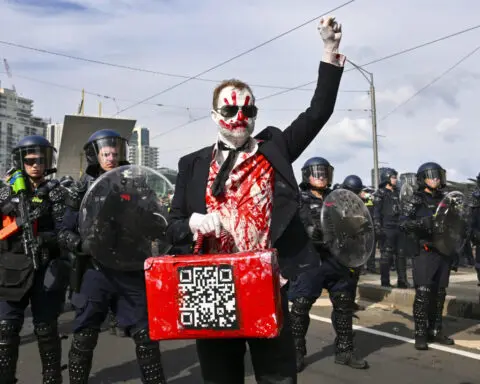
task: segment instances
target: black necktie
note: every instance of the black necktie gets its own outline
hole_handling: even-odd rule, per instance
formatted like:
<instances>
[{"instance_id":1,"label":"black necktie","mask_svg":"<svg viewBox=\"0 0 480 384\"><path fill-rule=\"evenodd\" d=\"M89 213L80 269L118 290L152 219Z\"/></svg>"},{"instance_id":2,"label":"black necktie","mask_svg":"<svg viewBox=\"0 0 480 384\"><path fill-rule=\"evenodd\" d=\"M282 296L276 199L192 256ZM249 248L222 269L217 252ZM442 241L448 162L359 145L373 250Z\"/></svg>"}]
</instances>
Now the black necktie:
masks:
<instances>
[{"instance_id":1,"label":"black necktie","mask_svg":"<svg viewBox=\"0 0 480 384\"><path fill-rule=\"evenodd\" d=\"M249 141L248 141L239 148L230 148L226 146L223 142L219 141L218 144L218 151L230 151L226 159L223 163L212 185L212 192L213 196L217 197L223 193L224 191L225 184L234 165L235 161L235 157L238 152L244 151L247 146Z\"/></svg>"}]
</instances>

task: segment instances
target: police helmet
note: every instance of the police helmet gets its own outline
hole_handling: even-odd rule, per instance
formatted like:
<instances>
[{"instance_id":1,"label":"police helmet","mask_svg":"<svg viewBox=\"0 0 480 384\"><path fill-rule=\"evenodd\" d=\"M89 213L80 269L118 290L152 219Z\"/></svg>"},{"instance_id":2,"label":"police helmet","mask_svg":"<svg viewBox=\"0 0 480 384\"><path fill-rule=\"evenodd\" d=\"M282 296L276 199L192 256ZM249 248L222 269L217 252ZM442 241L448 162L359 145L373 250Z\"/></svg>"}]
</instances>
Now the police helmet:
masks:
<instances>
[{"instance_id":1,"label":"police helmet","mask_svg":"<svg viewBox=\"0 0 480 384\"><path fill-rule=\"evenodd\" d=\"M348 175L344 180L342 184L342 188L349 190L355 193L356 194L358 194L365 188L362 181L360 177L356 175Z\"/></svg>"},{"instance_id":2,"label":"police helmet","mask_svg":"<svg viewBox=\"0 0 480 384\"><path fill-rule=\"evenodd\" d=\"M100 165L98 158L102 152L102 148L108 147L116 149L115 154L119 166L129 164L127 160L128 154L128 144L126 139L121 136L118 132L108 129L103 129L92 134L83 147L87 162L87 173L92 174L88 171L94 168L98 168Z\"/></svg>"},{"instance_id":3,"label":"police helmet","mask_svg":"<svg viewBox=\"0 0 480 384\"><path fill-rule=\"evenodd\" d=\"M17 169L25 171L25 164L30 165L39 164L44 165L44 174L47 175L55 172L56 158L56 150L52 145L45 137L38 135L34 135L30 136L27 136L21 139L13 149L11 155L12 165Z\"/></svg>"},{"instance_id":4,"label":"police helmet","mask_svg":"<svg viewBox=\"0 0 480 384\"><path fill-rule=\"evenodd\" d=\"M380 170L379 181L379 187L385 187L386 185L391 183L391 177L395 177L398 176L398 172L395 169L391 168L383 168Z\"/></svg>"},{"instance_id":5,"label":"police helmet","mask_svg":"<svg viewBox=\"0 0 480 384\"><path fill-rule=\"evenodd\" d=\"M302 185L306 186L310 184L310 176L317 178L327 178L328 180L327 186L329 187L332 183L333 179L334 167L325 159L321 157L313 157L306 161L302 168Z\"/></svg>"},{"instance_id":6,"label":"police helmet","mask_svg":"<svg viewBox=\"0 0 480 384\"><path fill-rule=\"evenodd\" d=\"M440 179L440 184L439 188L444 188L446 185L446 170L441 167L438 163L432 162L428 162L423 164L419 167L416 175L417 177L417 184L420 189L427 187L425 180L428 179Z\"/></svg>"}]
</instances>

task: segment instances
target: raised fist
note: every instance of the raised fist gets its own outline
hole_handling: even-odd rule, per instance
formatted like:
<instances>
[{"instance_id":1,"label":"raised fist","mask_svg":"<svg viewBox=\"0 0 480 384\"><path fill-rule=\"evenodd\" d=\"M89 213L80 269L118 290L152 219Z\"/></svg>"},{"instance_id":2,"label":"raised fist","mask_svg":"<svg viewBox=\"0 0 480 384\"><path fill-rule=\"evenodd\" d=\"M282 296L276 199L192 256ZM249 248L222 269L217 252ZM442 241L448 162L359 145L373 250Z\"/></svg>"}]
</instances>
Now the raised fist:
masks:
<instances>
[{"instance_id":1,"label":"raised fist","mask_svg":"<svg viewBox=\"0 0 480 384\"><path fill-rule=\"evenodd\" d=\"M337 53L342 36L342 25L336 22L334 16L330 16L321 19L318 28L321 37L324 43L325 50L330 52Z\"/></svg>"}]
</instances>

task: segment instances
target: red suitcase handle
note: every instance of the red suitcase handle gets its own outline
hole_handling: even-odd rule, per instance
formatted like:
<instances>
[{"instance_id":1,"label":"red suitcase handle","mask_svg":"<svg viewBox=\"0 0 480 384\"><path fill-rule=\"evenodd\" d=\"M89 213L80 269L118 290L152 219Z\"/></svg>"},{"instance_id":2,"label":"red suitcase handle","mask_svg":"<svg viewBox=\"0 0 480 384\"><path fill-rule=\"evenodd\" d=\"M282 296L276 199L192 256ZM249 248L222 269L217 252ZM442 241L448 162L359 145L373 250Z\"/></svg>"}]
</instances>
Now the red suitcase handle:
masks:
<instances>
[{"instance_id":1,"label":"red suitcase handle","mask_svg":"<svg viewBox=\"0 0 480 384\"><path fill-rule=\"evenodd\" d=\"M203 246L204 236L202 233L198 232L197 233L197 239L195 243L193 253L194 255L198 255L200 251Z\"/></svg>"}]
</instances>

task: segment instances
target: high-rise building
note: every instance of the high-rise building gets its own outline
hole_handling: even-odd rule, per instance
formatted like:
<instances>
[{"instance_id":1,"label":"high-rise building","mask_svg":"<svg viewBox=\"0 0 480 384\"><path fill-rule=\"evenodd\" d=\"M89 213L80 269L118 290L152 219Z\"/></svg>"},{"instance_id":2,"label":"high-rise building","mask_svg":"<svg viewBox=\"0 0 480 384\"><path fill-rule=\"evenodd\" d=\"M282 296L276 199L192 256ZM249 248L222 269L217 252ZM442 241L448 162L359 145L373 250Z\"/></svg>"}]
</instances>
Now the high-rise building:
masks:
<instances>
[{"instance_id":1,"label":"high-rise building","mask_svg":"<svg viewBox=\"0 0 480 384\"><path fill-rule=\"evenodd\" d=\"M129 142L129 161L130 163L144 166L155 169L158 167L158 148L154 147L150 147L149 132L148 128L142 127L135 127L130 137Z\"/></svg>"},{"instance_id":2,"label":"high-rise building","mask_svg":"<svg viewBox=\"0 0 480 384\"><path fill-rule=\"evenodd\" d=\"M33 135L40 135L46 137L47 126L48 122L41 118L33 116L33 100L19 96L14 90L4 88L0 88L0 174L4 174L6 170L10 167L10 163L11 151L20 139L26 136Z\"/></svg>"},{"instance_id":3,"label":"high-rise building","mask_svg":"<svg viewBox=\"0 0 480 384\"><path fill-rule=\"evenodd\" d=\"M48 124L47 129L46 137L50 142L57 150L58 153L60 149L61 139L63 131L63 124L55 123L57 124Z\"/></svg>"}]
</instances>

